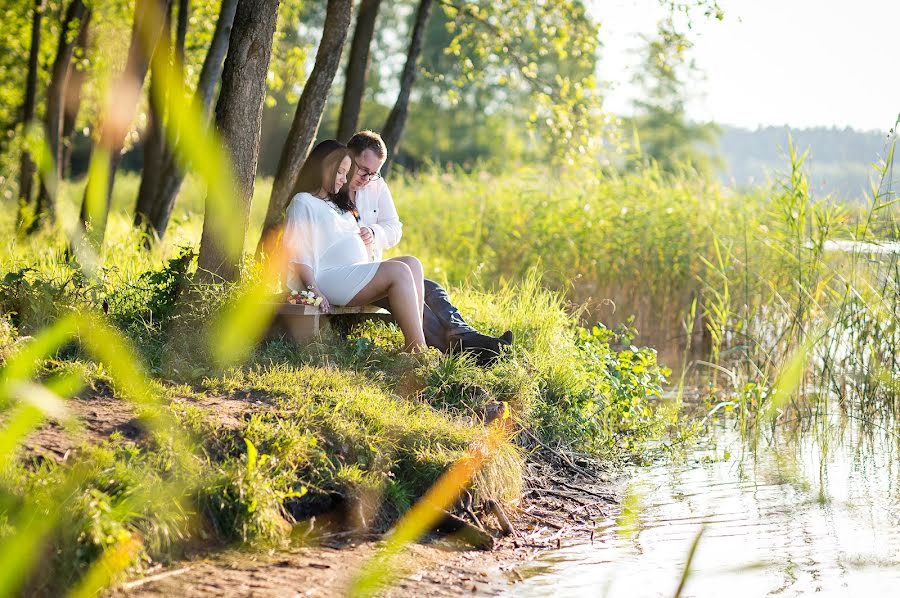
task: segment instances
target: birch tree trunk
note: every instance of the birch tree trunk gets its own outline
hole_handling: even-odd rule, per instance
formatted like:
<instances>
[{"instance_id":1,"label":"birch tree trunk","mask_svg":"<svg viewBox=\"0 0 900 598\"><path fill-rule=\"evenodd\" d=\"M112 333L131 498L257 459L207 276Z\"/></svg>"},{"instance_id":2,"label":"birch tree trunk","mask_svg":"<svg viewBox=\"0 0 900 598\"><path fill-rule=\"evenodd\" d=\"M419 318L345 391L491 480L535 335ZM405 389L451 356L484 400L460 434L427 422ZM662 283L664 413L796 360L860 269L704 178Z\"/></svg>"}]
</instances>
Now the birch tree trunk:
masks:
<instances>
[{"instance_id":1,"label":"birch tree trunk","mask_svg":"<svg viewBox=\"0 0 900 598\"><path fill-rule=\"evenodd\" d=\"M167 146L164 128L165 110L165 102L158 101L162 74L158 72L156 66L158 58L163 58L164 64L169 64L170 58L171 19L169 15L164 26L160 40L154 51L154 57L151 62L150 81L148 91L148 120L143 139L143 159L142 172L135 211L135 224L141 224L148 219L157 195L161 172L163 156Z\"/></svg>"},{"instance_id":2,"label":"birch tree trunk","mask_svg":"<svg viewBox=\"0 0 900 598\"><path fill-rule=\"evenodd\" d=\"M112 190L125 139L136 111L138 100L149 66L149 61L163 29L170 0L136 0L134 19L125 69L116 85L116 93L121 94L120 105L112 107L102 118L99 146L110 153L106 171L107 181L103 192L104 206L89 206L90 195L88 191L92 188L92 182L88 180L80 212L80 219L84 230L89 231L89 241L96 246L101 245L105 234L107 218L111 202Z\"/></svg>"},{"instance_id":3,"label":"birch tree trunk","mask_svg":"<svg viewBox=\"0 0 900 598\"><path fill-rule=\"evenodd\" d=\"M24 104L23 109L23 122L26 129L30 126L34 118L37 88L38 60L40 47L41 27L45 6L45 0L35 0L32 15L31 44L29 55ZM34 178L36 171L36 166L26 146L22 151L20 159L19 200L20 210L20 224L24 224L28 228L32 228L32 222L27 218L23 219L25 214L29 211L28 207L32 202L32 191ZM36 212L33 216L36 221Z\"/></svg>"},{"instance_id":4,"label":"birch tree trunk","mask_svg":"<svg viewBox=\"0 0 900 598\"><path fill-rule=\"evenodd\" d=\"M67 70L65 91L63 105L63 121L61 137L61 160L60 171L62 179L70 178L72 147L76 124L82 101L82 94L86 74L83 69L77 67L74 59L80 52L82 57L87 50L89 41L89 12L85 17L76 40L75 50Z\"/></svg>"},{"instance_id":5,"label":"birch tree trunk","mask_svg":"<svg viewBox=\"0 0 900 598\"><path fill-rule=\"evenodd\" d=\"M50 188L61 180L63 168L62 133L67 94L73 56L80 40L86 33L92 13L82 0L73 0L67 8L60 31L57 52L51 71L50 81L48 87L45 114L45 138L55 165L55 171L52 175L52 182L42 178L39 193L35 207L36 221L46 215L51 221L55 218L56 203L55 190ZM73 37L72 32L77 26L78 32Z\"/></svg>"},{"instance_id":6,"label":"birch tree trunk","mask_svg":"<svg viewBox=\"0 0 900 598\"><path fill-rule=\"evenodd\" d=\"M386 176L389 172L394 157L399 146L407 118L411 90L417 74L417 63L423 46L425 34L433 5L433 0L420 0L416 15L406 62L401 75L399 94L382 130L381 135L386 145L388 153L387 160L382 168L382 174Z\"/></svg>"},{"instance_id":7,"label":"birch tree trunk","mask_svg":"<svg viewBox=\"0 0 900 598\"><path fill-rule=\"evenodd\" d=\"M202 105L204 116L209 114L216 88L222 74L223 63L229 47L229 41L235 16L238 0L223 0L210 46L203 64L194 97ZM152 232L160 240L165 234L173 207L185 175L176 160L175 149L172 145L168 144L162 160L159 185L146 224L148 232Z\"/></svg>"}]
</instances>

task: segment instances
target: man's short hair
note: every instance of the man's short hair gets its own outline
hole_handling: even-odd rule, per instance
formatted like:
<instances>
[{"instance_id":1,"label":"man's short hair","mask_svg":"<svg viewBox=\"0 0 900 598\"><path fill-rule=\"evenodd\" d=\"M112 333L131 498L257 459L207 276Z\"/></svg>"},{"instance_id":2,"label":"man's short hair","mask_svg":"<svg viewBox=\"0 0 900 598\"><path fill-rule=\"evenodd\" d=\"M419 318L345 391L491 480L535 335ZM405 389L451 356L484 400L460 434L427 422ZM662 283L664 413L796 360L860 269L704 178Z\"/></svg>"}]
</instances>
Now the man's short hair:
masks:
<instances>
[{"instance_id":1,"label":"man's short hair","mask_svg":"<svg viewBox=\"0 0 900 598\"><path fill-rule=\"evenodd\" d=\"M347 142L347 148L355 155L360 155L366 150L370 150L374 152L381 161L385 160L387 156L387 148L381 136L376 132L369 130L363 130L353 135Z\"/></svg>"}]
</instances>

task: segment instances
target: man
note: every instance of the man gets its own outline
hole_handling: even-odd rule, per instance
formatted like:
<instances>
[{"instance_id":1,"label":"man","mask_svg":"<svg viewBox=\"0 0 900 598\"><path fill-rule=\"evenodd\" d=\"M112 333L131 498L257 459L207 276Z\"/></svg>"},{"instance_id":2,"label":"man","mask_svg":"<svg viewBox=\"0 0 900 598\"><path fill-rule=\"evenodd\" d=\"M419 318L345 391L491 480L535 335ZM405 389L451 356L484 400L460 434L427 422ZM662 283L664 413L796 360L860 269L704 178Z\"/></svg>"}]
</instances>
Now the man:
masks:
<instances>
[{"instance_id":1,"label":"man","mask_svg":"<svg viewBox=\"0 0 900 598\"><path fill-rule=\"evenodd\" d=\"M380 261L384 250L394 246L399 242L402 234L402 226L390 192L379 172L387 156L386 146L379 134L371 131L362 131L357 133L348 141L347 146L358 170L349 182L350 191L360 215L360 236L376 260ZM473 352L479 363L487 363L500 352L501 346L510 345L512 341L512 332L507 330L500 338L481 334L464 320L455 306L450 302L446 290L433 281L425 279L425 305L423 327L427 344L444 352L459 350ZM386 298L376 304L389 310Z\"/></svg>"}]
</instances>

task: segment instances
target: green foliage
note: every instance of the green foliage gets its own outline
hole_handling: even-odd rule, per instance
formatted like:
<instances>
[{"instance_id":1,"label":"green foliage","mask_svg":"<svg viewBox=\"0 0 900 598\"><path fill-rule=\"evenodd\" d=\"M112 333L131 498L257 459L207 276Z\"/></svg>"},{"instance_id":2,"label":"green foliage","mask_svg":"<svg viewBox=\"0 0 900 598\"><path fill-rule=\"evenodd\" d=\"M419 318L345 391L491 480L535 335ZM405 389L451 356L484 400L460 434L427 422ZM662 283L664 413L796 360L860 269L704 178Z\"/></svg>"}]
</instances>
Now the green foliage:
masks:
<instances>
[{"instance_id":1,"label":"green foliage","mask_svg":"<svg viewBox=\"0 0 900 598\"><path fill-rule=\"evenodd\" d=\"M242 460L229 461L218 467L217 475L200 490L197 501L200 509L218 537L228 541L239 541L266 544L277 544L285 541L291 528L284 504L285 500L305 493L305 487L299 491L289 490L292 481L281 475L273 475L277 466L277 460L266 454L259 455L255 446L249 439L245 439L247 451Z\"/></svg>"},{"instance_id":2,"label":"green foliage","mask_svg":"<svg viewBox=\"0 0 900 598\"><path fill-rule=\"evenodd\" d=\"M443 49L443 57L430 53L431 86L445 90L447 100L452 105L461 101L467 109L489 114L501 108L506 111L511 104L517 107L518 118L539 134L543 147L538 155L569 162L596 149L603 120L599 115L600 100L594 78L599 40L599 26L580 1L537 3L518 0L505 0L501 2L445 2L441 4L446 30L452 37Z\"/></svg>"},{"instance_id":3,"label":"green foliage","mask_svg":"<svg viewBox=\"0 0 900 598\"><path fill-rule=\"evenodd\" d=\"M106 446L82 449L90 465L77 476L78 487L50 527L64 549L35 573L35 580L54 580L44 590L72 587L99 558L139 537L142 542L126 563L134 570L151 561L176 556L187 539L265 545L281 544L289 537L293 519L315 513L336 496L348 502L377 496L373 524L382 525L404 511L478 438L484 407L497 400L506 402L517 421L549 441L616 455L616 436L628 437L628 450L649 430L646 413L637 408L638 365L654 363L643 350L625 366L623 353L615 358L621 370L598 365L598 351L604 341L579 339L577 323L557 294L545 290L535 272L521 283L490 294L467 287L453 292L473 323L494 335L509 325L518 339L514 350L489 369L474 368L470 357L429 354L413 357L400 353L397 327L371 323L352 331L347 340L333 336L302 350L280 341L260 346L245 365L207 378L191 387L154 384L190 440L182 457L160 430L135 443L117 437ZM6 256L5 263L19 266L7 276L5 298L20 323L38 328L41 322L79 308L106 308L107 318L138 343L149 339L172 354L169 334L185 325L195 326L205 318L188 322L176 308L177 290L189 278L190 252L181 252L154 268L142 257L128 268L101 265L93 279L78 275L73 265L43 257L25 266L24 256ZM476 500L517 498L521 490L521 453L507 440L472 483ZM80 455L67 464L47 464L29 473L15 468L3 481L6 505L34 496L35 487L54 488L81 465ZM75 372L93 388L109 388L113 394L134 394L133 388L81 354L68 352L44 370L61 379ZM625 407L621 398L599 416L588 409L604 384L631 398L636 421L615 420ZM220 285L211 285L189 300L198 313L211 313L233 292ZM9 353L17 348L19 332L6 317L2 349ZM182 368L191 373L197 363L206 372L202 356L181 352ZM246 411L235 418L221 401L240 401ZM106 253L117 265L130 262L128 254ZM41 317L21 306L34 303L47 312ZM141 246L135 237L130 252L136 259ZM114 235L108 242L122 248L126 241ZM212 399L219 402L212 408L202 406ZM654 394L650 384L642 400ZM574 423L565 430L559 421Z\"/></svg>"},{"instance_id":4,"label":"green foliage","mask_svg":"<svg viewBox=\"0 0 900 598\"><path fill-rule=\"evenodd\" d=\"M105 445L86 446L77 466L63 465L45 465L24 473L25 480L14 496L22 500L42 501L55 485L63 483L69 469L89 464L81 473L81 486L78 491L65 496L62 503L48 502L46 508L59 510L65 513L49 544L42 571L32 576L28 586L31 591L48 595L58 595L75 584L89 565L107 549L136 534L141 537L142 547L131 560L130 567L134 570L148 564L150 555L176 555L191 526L191 515L179 501L155 494L166 473L166 465L155 453L140 451L132 444L115 437Z\"/></svg>"},{"instance_id":5,"label":"green foliage","mask_svg":"<svg viewBox=\"0 0 900 598\"><path fill-rule=\"evenodd\" d=\"M687 346L736 376L737 386L761 376L772 378L807 335L824 332L811 363L826 386L866 404L875 396L890 400L897 382L895 350L898 315L896 253L877 247L896 230L898 204L890 192L874 191L865 207L841 206L812 196L800 153L789 146L789 169L770 187L734 193L696 176L688 169L672 175L654 167L639 172L605 177L574 171L555 176L540 168L499 175L429 172L391 185L401 215L414 214L416 226L405 229L403 251L421 257L429 274L455 284L466 283L493 290L512 280L520 281L535 263L544 270L543 282L577 304L585 303L588 320L601 320L613 327L634 314L641 342L656 345L672 364ZM891 165L888 159L872 175L883 180ZM712 368L713 384L722 372ZM850 343L854 351L835 350Z\"/></svg>"},{"instance_id":6,"label":"green foliage","mask_svg":"<svg viewBox=\"0 0 900 598\"><path fill-rule=\"evenodd\" d=\"M642 67L636 71L635 82L644 92L643 96L634 102L635 115L631 123L637 139L637 154L642 163L649 161L655 162L663 171L674 172L681 168L689 168L708 176L719 165L710 150L716 142L720 131L714 123L694 123L687 121L686 104L689 98L687 90L691 80L699 76L689 52L692 45L685 33L676 30L670 21L661 23L656 38L646 39L645 59Z\"/></svg>"},{"instance_id":7,"label":"green foliage","mask_svg":"<svg viewBox=\"0 0 900 598\"><path fill-rule=\"evenodd\" d=\"M31 41L32 16L37 3L33 0L12 0L4 3L0 16L4 26L0 32L0 45L4 50L0 56L0 126L2 130L0 137L0 170L3 174L2 179L6 179L8 174L14 172L12 167L15 163L6 152L11 149L17 149L23 132L22 113ZM44 3L41 40L38 56L39 65L52 64L59 32L60 14L64 8L59 1L49 1ZM48 69L38 68L38 90L45 87L49 77ZM40 118L43 107L38 95L36 118ZM0 180L0 190L4 187L4 181Z\"/></svg>"},{"instance_id":8,"label":"green foliage","mask_svg":"<svg viewBox=\"0 0 900 598\"><path fill-rule=\"evenodd\" d=\"M189 250L183 249L161 268L142 272L132 280L128 280L129 275L116 268L101 268L96 277L88 278L78 264L72 261L64 262L51 271L28 266L6 273L0 281L0 307L11 319L12 324L26 333L38 331L64 313L73 309L95 309L107 314L116 325L142 346L154 343L158 345L166 325L173 316L177 298L187 283L188 269L194 254Z\"/></svg>"},{"instance_id":9,"label":"green foliage","mask_svg":"<svg viewBox=\"0 0 900 598\"><path fill-rule=\"evenodd\" d=\"M430 275L457 285L465 280L493 289L505 281L522 280L533 265L539 264L544 273L543 282L577 304L588 301L593 319L615 325L631 314L637 315L636 326L646 339L667 338L673 329L678 331L683 310L696 294L702 265L695 256L709 254L709 230L734 227L734 215L757 209L764 199L761 195L729 195L716 187L685 175L668 175L657 170L601 178L589 172L573 171L557 177L543 169L522 169L505 174L423 173L414 180L391 184L400 214L417 222L404 230L403 251L422 258Z\"/></svg>"},{"instance_id":10,"label":"green foliage","mask_svg":"<svg viewBox=\"0 0 900 598\"><path fill-rule=\"evenodd\" d=\"M577 438L577 446L610 455L623 451L639 451L639 445L659 431L661 422L652 409L651 400L660 396L670 370L657 365L655 350L648 348L638 348L631 344L635 331L622 327L615 332L598 323L589 329L579 328L575 344L576 353L572 360L578 367L574 384L570 384L566 394L555 395L540 406L537 414L550 435L558 442L571 443Z\"/></svg>"}]
</instances>

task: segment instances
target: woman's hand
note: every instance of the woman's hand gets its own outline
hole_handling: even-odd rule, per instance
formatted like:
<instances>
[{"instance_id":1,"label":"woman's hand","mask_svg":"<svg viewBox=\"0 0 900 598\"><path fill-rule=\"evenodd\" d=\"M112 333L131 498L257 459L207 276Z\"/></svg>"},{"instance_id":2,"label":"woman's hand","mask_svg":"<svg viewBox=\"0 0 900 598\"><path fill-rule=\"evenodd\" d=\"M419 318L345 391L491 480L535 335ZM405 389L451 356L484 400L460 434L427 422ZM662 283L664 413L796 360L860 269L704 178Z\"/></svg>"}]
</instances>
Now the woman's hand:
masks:
<instances>
[{"instance_id":1,"label":"woman's hand","mask_svg":"<svg viewBox=\"0 0 900 598\"><path fill-rule=\"evenodd\" d=\"M321 303L319 306L320 312L326 314L330 312L331 307L329 302L325 296L321 294L318 295L321 297Z\"/></svg>"},{"instance_id":2,"label":"woman's hand","mask_svg":"<svg viewBox=\"0 0 900 598\"><path fill-rule=\"evenodd\" d=\"M368 226L361 226L360 229L360 236L366 246L371 248L374 244L374 236L373 229Z\"/></svg>"}]
</instances>

